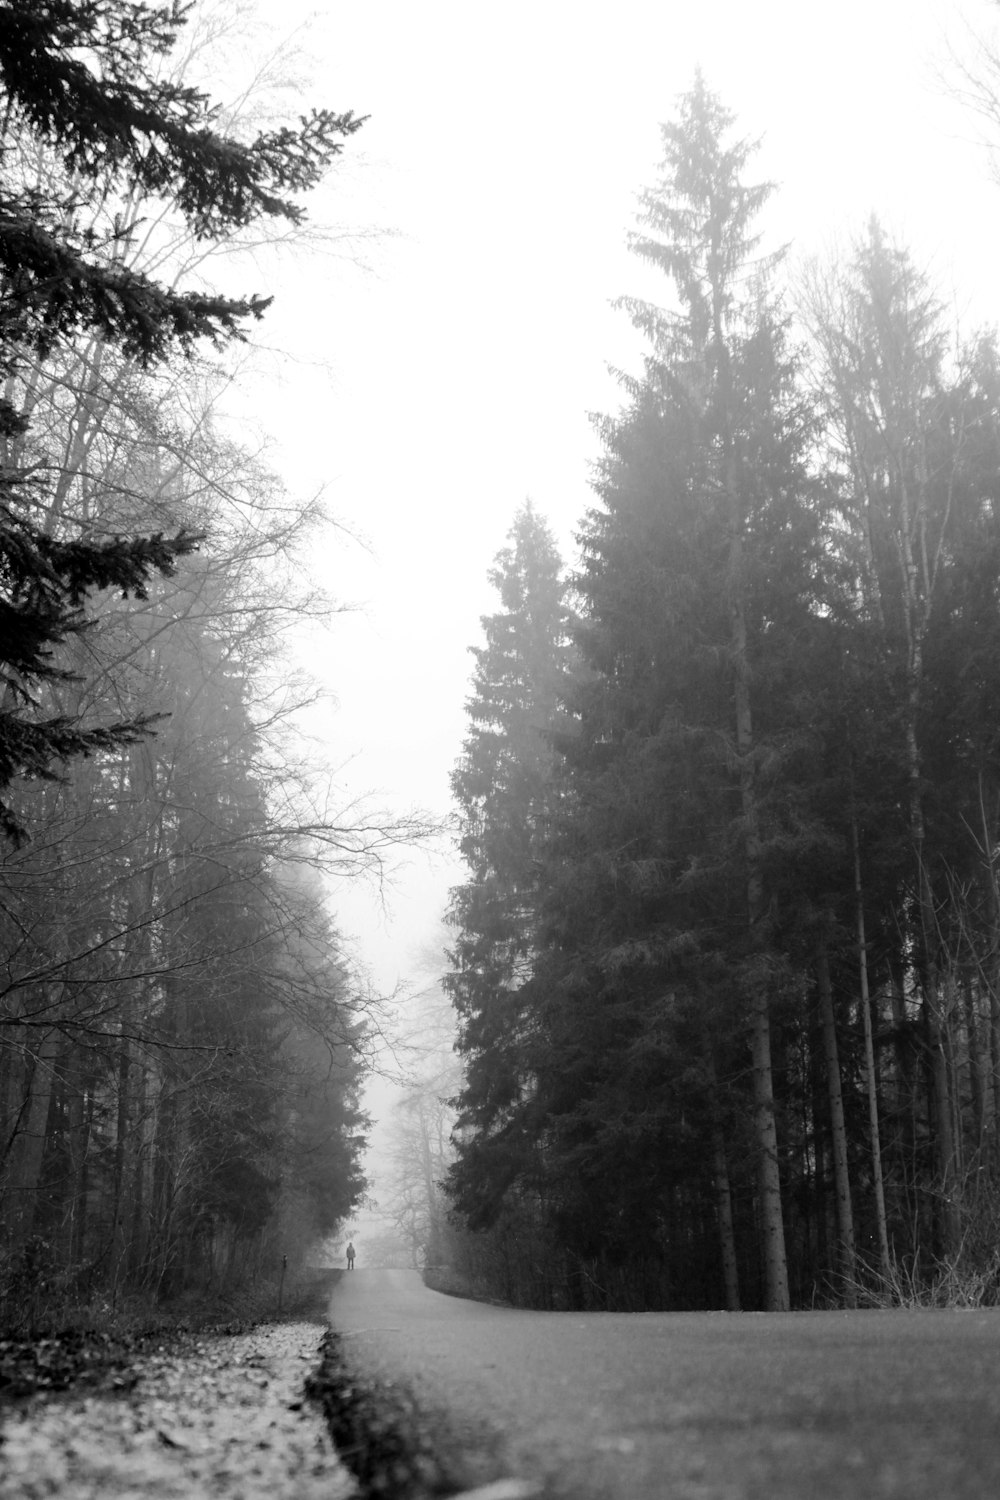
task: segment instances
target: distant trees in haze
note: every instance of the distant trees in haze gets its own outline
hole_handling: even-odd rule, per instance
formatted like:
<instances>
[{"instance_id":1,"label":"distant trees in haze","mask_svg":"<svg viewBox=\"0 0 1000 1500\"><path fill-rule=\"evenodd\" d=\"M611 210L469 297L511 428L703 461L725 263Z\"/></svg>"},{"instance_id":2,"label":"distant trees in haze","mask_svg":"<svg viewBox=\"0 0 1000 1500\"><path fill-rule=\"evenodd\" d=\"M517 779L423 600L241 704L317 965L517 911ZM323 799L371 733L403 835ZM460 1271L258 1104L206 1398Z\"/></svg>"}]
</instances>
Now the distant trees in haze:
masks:
<instances>
[{"instance_id":1,"label":"distant trees in haze","mask_svg":"<svg viewBox=\"0 0 1000 1500\"><path fill-rule=\"evenodd\" d=\"M313 694L281 660L286 626L331 608L303 582L302 555L322 516L296 500L216 415L225 373L199 349L223 348L265 309L267 299L216 294L203 277L213 245L301 223L300 195L318 182L359 120L319 111L294 126L247 130L184 80L170 54L189 12L112 0L0 4L0 79L4 108L0 185L2 514L0 518L3 702L0 706L0 795L4 799L0 995L0 1234L3 1286L27 1256L65 1290L203 1287L269 1268L336 1226L360 1199L365 1122L357 1100L369 1049L366 999L327 910L324 874L361 874L420 829L414 823L334 810L296 734L296 714Z\"/></svg>"},{"instance_id":2,"label":"distant trees in haze","mask_svg":"<svg viewBox=\"0 0 1000 1500\"><path fill-rule=\"evenodd\" d=\"M386 1118L380 1165L376 1169L373 1186L380 1215L392 1227L374 1242L366 1240L366 1261L383 1256L387 1262L417 1267L435 1266L448 1259L451 1230L444 1180L453 1155L450 1138L454 1117L452 1101L462 1071L454 1050L455 1020L450 1002L438 983L432 983L407 999L404 1009L408 1018L403 1041L404 1080Z\"/></svg>"},{"instance_id":3,"label":"distant trees in haze","mask_svg":"<svg viewBox=\"0 0 1000 1500\"><path fill-rule=\"evenodd\" d=\"M582 563L566 585L550 580L563 623L532 650L520 645L528 593L512 594L478 654L467 746L455 778L470 879L455 892L452 990L465 1065L449 1190L463 1221L486 1236L531 1249L513 1295L544 1306L785 1306L901 1295L905 1286L976 1285L988 1301L999 1295L1000 1034L996 862L1000 792L996 712L1000 615L1000 364L992 332L958 344L925 277L873 220L842 266L808 272L795 317L781 285L782 258L762 253L758 226L771 189L752 180L753 150L700 78L664 129L660 179L642 195L633 250L664 275L664 304L623 303L648 342L643 374L624 382L622 411L603 422L595 505L582 524ZM517 712L541 702L526 738Z\"/></svg>"}]
</instances>

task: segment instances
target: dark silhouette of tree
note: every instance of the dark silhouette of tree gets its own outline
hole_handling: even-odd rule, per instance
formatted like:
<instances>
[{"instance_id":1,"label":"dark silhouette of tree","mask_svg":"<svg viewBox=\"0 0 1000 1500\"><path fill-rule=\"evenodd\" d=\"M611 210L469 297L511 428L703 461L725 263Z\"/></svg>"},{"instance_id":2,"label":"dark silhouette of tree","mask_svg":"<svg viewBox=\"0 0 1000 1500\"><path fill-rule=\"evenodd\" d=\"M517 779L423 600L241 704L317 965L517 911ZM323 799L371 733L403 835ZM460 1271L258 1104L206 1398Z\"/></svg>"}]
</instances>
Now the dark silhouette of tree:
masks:
<instances>
[{"instance_id":1,"label":"dark silhouette of tree","mask_svg":"<svg viewBox=\"0 0 1000 1500\"><path fill-rule=\"evenodd\" d=\"M460 1017L459 1049L465 1060L466 1082L458 1103L462 1139L457 1177L472 1140L495 1139L526 1086L524 1042L533 1022L523 1003L536 945L540 860L550 812L554 733L562 724L561 702L568 680L567 610L559 556L547 526L529 502L520 510L489 577L500 598L501 610L482 619L486 644L472 648L476 666L468 704L469 731L451 782L463 819L460 847L472 877L453 891L450 918L456 929L452 970L445 982Z\"/></svg>"}]
</instances>

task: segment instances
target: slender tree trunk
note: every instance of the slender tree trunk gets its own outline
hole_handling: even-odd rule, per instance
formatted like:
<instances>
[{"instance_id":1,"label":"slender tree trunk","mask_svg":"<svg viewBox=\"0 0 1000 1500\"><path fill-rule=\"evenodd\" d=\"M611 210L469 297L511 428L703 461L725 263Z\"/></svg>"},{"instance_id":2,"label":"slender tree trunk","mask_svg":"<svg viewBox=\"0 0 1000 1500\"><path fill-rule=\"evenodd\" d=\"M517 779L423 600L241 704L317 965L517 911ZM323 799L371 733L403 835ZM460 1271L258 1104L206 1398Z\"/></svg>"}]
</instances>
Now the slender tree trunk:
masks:
<instances>
[{"instance_id":1,"label":"slender tree trunk","mask_svg":"<svg viewBox=\"0 0 1000 1500\"><path fill-rule=\"evenodd\" d=\"M913 547L914 536L922 547L925 539L926 501L922 484L918 484L916 498L911 497L905 474L899 469L900 514L899 541L903 578L903 600L907 642L906 709L904 734L909 791L909 821L915 866L921 979L926 1043L929 1051L932 1099L930 1123L934 1150L939 1254L949 1257L957 1248L959 1234L958 1191L948 1058L947 1020L941 1006L937 917L926 856L926 836L922 788L922 757L917 733L923 686L923 649L930 608L930 585L924 556L923 589Z\"/></svg>"},{"instance_id":2,"label":"slender tree trunk","mask_svg":"<svg viewBox=\"0 0 1000 1500\"><path fill-rule=\"evenodd\" d=\"M990 1009L990 1026L989 1030L992 1107L992 1146L994 1171L1000 1174L1000 974L991 986L989 995Z\"/></svg>"},{"instance_id":3,"label":"slender tree trunk","mask_svg":"<svg viewBox=\"0 0 1000 1500\"><path fill-rule=\"evenodd\" d=\"M722 249L721 222L712 222L713 245L707 256L705 289L708 293L708 325L704 330L706 370L715 389L711 392L712 420L720 443L721 467L719 473L726 511L728 542L726 589L729 621L729 647L746 880L746 920L751 954L761 946L761 929L766 910L761 851L760 819L751 688L752 671L747 630L747 592L744 551L748 483L736 438L738 412L727 323L732 300L732 270ZM773 1082L770 1000L763 971L749 978L754 1129L766 1304L767 1311L786 1311L790 1304Z\"/></svg>"},{"instance_id":4,"label":"slender tree trunk","mask_svg":"<svg viewBox=\"0 0 1000 1500\"><path fill-rule=\"evenodd\" d=\"M11 1018L0 1030L0 1182L5 1172L8 1155L12 1145L23 1103L23 1097L20 1087L23 1071L21 1050L10 1041L16 1030L13 1020L14 1005L11 998Z\"/></svg>"},{"instance_id":5,"label":"slender tree trunk","mask_svg":"<svg viewBox=\"0 0 1000 1500\"><path fill-rule=\"evenodd\" d=\"M730 1184L724 1136L720 1125L716 1122L712 1128L713 1168L718 1233L720 1243L726 1310L733 1312L739 1312L742 1306L740 1292Z\"/></svg>"},{"instance_id":6,"label":"slender tree trunk","mask_svg":"<svg viewBox=\"0 0 1000 1500\"><path fill-rule=\"evenodd\" d=\"M91 1226L91 1190L92 1180L90 1143L93 1137L96 1105L94 1076L88 1075L84 1125L84 1134L80 1158L77 1197L79 1211L76 1220L76 1238L74 1248L74 1262L81 1265L87 1255L88 1245L88 1236Z\"/></svg>"},{"instance_id":7,"label":"slender tree trunk","mask_svg":"<svg viewBox=\"0 0 1000 1500\"><path fill-rule=\"evenodd\" d=\"M830 1263L831 1245L836 1240L836 1224L832 1225L827 1187L827 1145L826 1134L819 1124L825 1119L825 1069L822 1056L822 1040L811 1027L809 1042L809 1102L812 1121L812 1145L814 1192L814 1280L817 1267L827 1267Z\"/></svg>"},{"instance_id":8,"label":"slender tree trunk","mask_svg":"<svg viewBox=\"0 0 1000 1500\"><path fill-rule=\"evenodd\" d=\"M831 980L825 935L821 932L817 937L816 972L831 1127L831 1135L838 1231L839 1270L844 1306L850 1308L856 1307L856 1255L847 1141Z\"/></svg>"},{"instance_id":9,"label":"slender tree trunk","mask_svg":"<svg viewBox=\"0 0 1000 1500\"><path fill-rule=\"evenodd\" d=\"M896 948L889 957L891 1007L893 1026L893 1048L895 1068L895 1085L893 1093L893 1109L897 1120L898 1156L909 1195L910 1187L918 1181L920 1172L917 1149L919 1104L918 1053L917 1030L907 1007L905 970L901 952ZM912 1202L908 1206L908 1217L912 1216Z\"/></svg>"},{"instance_id":10,"label":"slender tree trunk","mask_svg":"<svg viewBox=\"0 0 1000 1500\"><path fill-rule=\"evenodd\" d=\"M941 1012L939 988L935 983L926 998L926 1033L930 1064L935 1167L938 1213L938 1253L947 1260L957 1252L960 1234L956 1151L953 1124L947 1019Z\"/></svg>"},{"instance_id":11,"label":"slender tree trunk","mask_svg":"<svg viewBox=\"0 0 1000 1500\"><path fill-rule=\"evenodd\" d=\"M73 1047L67 1059L68 1141L70 1168L68 1185L69 1212L68 1260L78 1266L84 1258L88 1212L90 1135L93 1117L93 1090L94 1082L91 1064L82 1049Z\"/></svg>"},{"instance_id":12,"label":"slender tree trunk","mask_svg":"<svg viewBox=\"0 0 1000 1500\"><path fill-rule=\"evenodd\" d=\"M855 915L859 963L860 1005L862 1017L872 1173L880 1270L884 1281L890 1281L891 1267L882 1169L877 1081L868 970L867 947L859 836L856 815L852 808L852 835L854 870Z\"/></svg>"},{"instance_id":13,"label":"slender tree trunk","mask_svg":"<svg viewBox=\"0 0 1000 1500\"><path fill-rule=\"evenodd\" d=\"M738 474L731 431L724 432L730 534L728 587L736 737L746 868L746 898L751 947L755 945L765 905L762 873L748 646L744 597L743 522ZM790 1305L774 1099L769 996L763 982L755 979L751 1000L751 1043L754 1113L767 1311L786 1311ZM724 410L731 398L728 355L721 329L721 311L716 313L716 332Z\"/></svg>"},{"instance_id":14,"label":"slender tree trunk","mask_svg":"<svg viewBox=\"0 0 1000 1500\"><path fill-rule=\"evenodd\" d=\"M156 1089L155 1117L151 1147L152 1162L150 1194L149 1282L154 1288L159 1284L164 1272L172 1193L172 1172L174 1160L174 1125L175 1097L167 1061L161 1061L158 1077L154 1085Z\"/></svg>"},{"instance_id":15,"label":"slender tree trunk","mask_svg":"<svg viewBox=\"0 0 1000 1500\"><path fill-rule=\"evenodd\" d=\"M751 998L751 1046L755 1141L757 1149L758 1177L767 1311L786 1311L790 1306L774 1095L769 996L763 981L754 980ZM747 863L747 909L752 940L764 911L763 885L760 867L760 847L753 761L753 740L747 666L745 624L739 603L734 600L732 607L734 654L737 666L735 688L740 779Z\"/></svg>"},{"instance_id":16,"label":"slender tree trunk","mask_svg":"<svg viewBox=\"0 0 1000 1500\"><path fill-rule=\"evenodd\" d=\"M977 1162L981 1159L986 1137L986 1079L979 1033L979 1019L976 1006L976 993L971 974L967 971L962 974L961 984L968 1059L970 1099L972 1112L972 1146Z\"/></svg>"},{"instance_id":17,"label":"slender tree trunk","mask_svg":"<svg viewBox=\"0 0 1000 1500\"><path fill-rule=\"evenodd\" d=\"M759 992L753 997L752 1034L752 1056L755 1134L758 1153L758 1187L760 1195L765 1273L766 1305L768 1311L787 1311L790 1304L779 1171L778 1145L773 1094L769 1007L766 995Z\"/></svg>"},{"instance_id":18,"label":"slender tree trunk","mask_svg":"<svg viewBox=\"0 0 1000 1500\"><path fill-rule=\"evenodd\" d=\"M135 1105L134 1150L134 1162L131 1185L131 1225L127 1240L127 1263L132 1278L138 1278L145 1263L150 1215L150 1205L147 1199L147 1154L148 1148L145 1118L147 1077L145 1067L140 1063L136 1070L137 1074L133 1087Z\"/></svg>"},{"instance_id":19,"label":"slender tree trunk","mask_svg":"<svg viewBox=\"0 0 1000 1500\"><path fill-rule=\"evenodd\" d=\"M112 1264L116 1268L124 1263L128 1250L127 1239L125 1191L130 1095L131 1053L128 1032L129 1007L127 1001L122 1014L120 1038L118 1048L116 1128L112 1183Z\"/></svg>"},{"instance_id":20,"label":"slender tree trunk","mask_svg":"<svg viewBox=\"0 0 1000 1500\"><path fill-rule=\"evenodd\" d=\"M990 932L987 956L985 962L985 976L989 1002L989 1045L990 1091L992 1109L991 1132L991 1146L994 1172L1000 1172L1000 893L998 889L995 851L996 837L987 808L986 791L980 774L980 806L983 841L982 845L990 920Z\"/></svg>"},{"instance_id":21,"label":"slender tree trunk","mask_svg":"<svg viewBox=\"0 0 1000 1500\"><path fill-rule=\"evenodd\" d=\"M59 1033L53 1031L43 1032L34 1055L34 1064L26 1080L26 1101L8 1159L7 1200L4 1206L4 1219L10 1248L19 1248L34 1232L38 1187L46 1141L46 1133L60 1043Z\"/></svg>"},{"instance_id":22,"label":"slender tree trunk","mask_svg":"<svg viewBox=\"0 0 1000 1500\"><path fill-rule=\"evenodd\" d=\"M16 1046L8 1037L18 1034L13 1020L2 1044L2 1076L3 1090L2 1141L0 1145L0 1202L5 1202L16 1149L30 1097L30 1077L35 1059L21 1039ZM5 1222L0 1225L0 1230L5 1230Z\"/></svg>"},{"instance_id":23,"label":"slender tree trunk","mask_svg":"<svg viewBox=\"0 0 1000 1500\"><path fill-rule=\"evenodd\" d=\"M725 1140L719 1109L718 1079L710 1044L706 1038L705 1053L709 1082L714 1190L716 1203L716 1217L720 1248L727 1311L740 1311L742 1306L735 1241L731 1191Z\"/></svg>"},{"instance_id":24,"label":"slender tree trunk","mask_svg":"<svg viewBox=\"0 0 1000 1500\"><path fill-rule=\"evenodd\" d=\"M961 1084L958 1058L960 1045L958 978L953 972L948 978L946 990L947 1004L944 1012L942 1034L951 1110L950 1120L953 1145L954 1169L958 1193L965 1181L966 1149Z\"/></svg>"}]
</instances>

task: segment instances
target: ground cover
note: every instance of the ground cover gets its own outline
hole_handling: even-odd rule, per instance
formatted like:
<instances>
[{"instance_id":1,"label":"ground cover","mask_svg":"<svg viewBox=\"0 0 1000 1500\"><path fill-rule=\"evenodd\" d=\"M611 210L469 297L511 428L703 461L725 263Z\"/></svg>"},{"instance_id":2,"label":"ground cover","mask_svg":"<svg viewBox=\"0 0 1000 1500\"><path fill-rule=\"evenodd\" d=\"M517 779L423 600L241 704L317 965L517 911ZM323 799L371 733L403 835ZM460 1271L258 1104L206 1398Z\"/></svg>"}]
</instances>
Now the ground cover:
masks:
<instances>
[{"instance_id":1,"label":"ground cover","mask_svg":"<svg viewBox=\"0 0 1000 1500\"><path fill-rule=\"evenodd\" d=\"M336 1500L355 1492L353 1481L337 1457L321 1407L306 1398L306 1377L318 1367L329 1291L339 1272L324 1271L301 1275L288 1285L164 1309L110 1309L98 1303L75 1309L34 1298L0 1326L0 1500L31 1500L62 1495L78 1500L182 1499L295 1495L296 1500Z\"/></svg>"},{"instance_id":2,"label":"ground cover","mask_svg":"<svg viewBox=\"0 0 1000 1500\"><path fill-rule=\"evenodd\" d=\"M283 1494L301 1500L344 1500L355 1492L353 1480L338 1458L321 1412L304 1398L305 1377L315 1365L322 1329L315 1321L266 1324L242 1333L176 1334L161 1346L140 1351L118 1375L106 1371L93 1388L77 1385L61 1400L40 1395L8 1404L2 1425L0 1500L37 1500L62 1494L80 1500L183 1500L210 1495L214 1500L272 1500Z\"/></svg>"}]
</instances>

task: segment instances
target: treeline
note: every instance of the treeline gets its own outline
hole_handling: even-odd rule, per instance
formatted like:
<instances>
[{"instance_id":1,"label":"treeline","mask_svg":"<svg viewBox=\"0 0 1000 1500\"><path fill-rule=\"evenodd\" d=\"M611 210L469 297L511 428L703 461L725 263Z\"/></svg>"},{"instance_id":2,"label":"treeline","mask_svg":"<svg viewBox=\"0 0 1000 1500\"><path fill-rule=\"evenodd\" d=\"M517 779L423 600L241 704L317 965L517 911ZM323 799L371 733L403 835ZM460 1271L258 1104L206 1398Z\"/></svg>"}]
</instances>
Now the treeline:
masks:
<instances>
[{"instance_id":1,"label":"treeline","mask_svg":"<svg viewBox=\"0 0 1000 1500\"><path fill-rule=\"evenodd\" d=\"M121 0L6 0L0 7L0 366L0 523L0 791L4 826L0 871L0 1291L14 1317L29 1293L49 1308L60 1297L219 1288L296 1261L360 1201L365 1123L357 1102L367 1053L367 1006L328 912L324 871L347 877L372 865L408 828L335 815L295 733L296 714L313 696L282 658L289 626L330 610L302 579L305 550L323 517L291 496L218 412L231 372L221 354L266 307L264 299L222 297L205 280L212 251L296 231L302 194L319 182L360 121L324 111L262 129L221 111L185 78L207 36L188 7L155 9Z\"/></svg>"},{"instance_id":2,"label":"treeline","mask_svg":"<svg viewBox=\"0 0 1000 1500\"><path fill-rule=\"evenodd\" d=\"M460 1221L490 1244L501 1294L539 1306L770 1308L928 1297L997 1301L1000 1289L1000 361L992 331L961 341L915 262L872 221L841 265L808 270L789 297L780 256L761 253L758 222L771 190L752 179L752 147L735 135L733 119L699 79L663 132L661 176L643 196L632 249L666 279L665 307L629 300L623 306L648 339L643 375L625 380L623 409L604 421L595 505L581 524L582 563L567 585L548 529L530 506L521 512L493 578L502 599L476 655L468 737L454 780L470 877L454 894L451 974L465 1068L449 1187Z\"/></svg>"}]
</instances>

